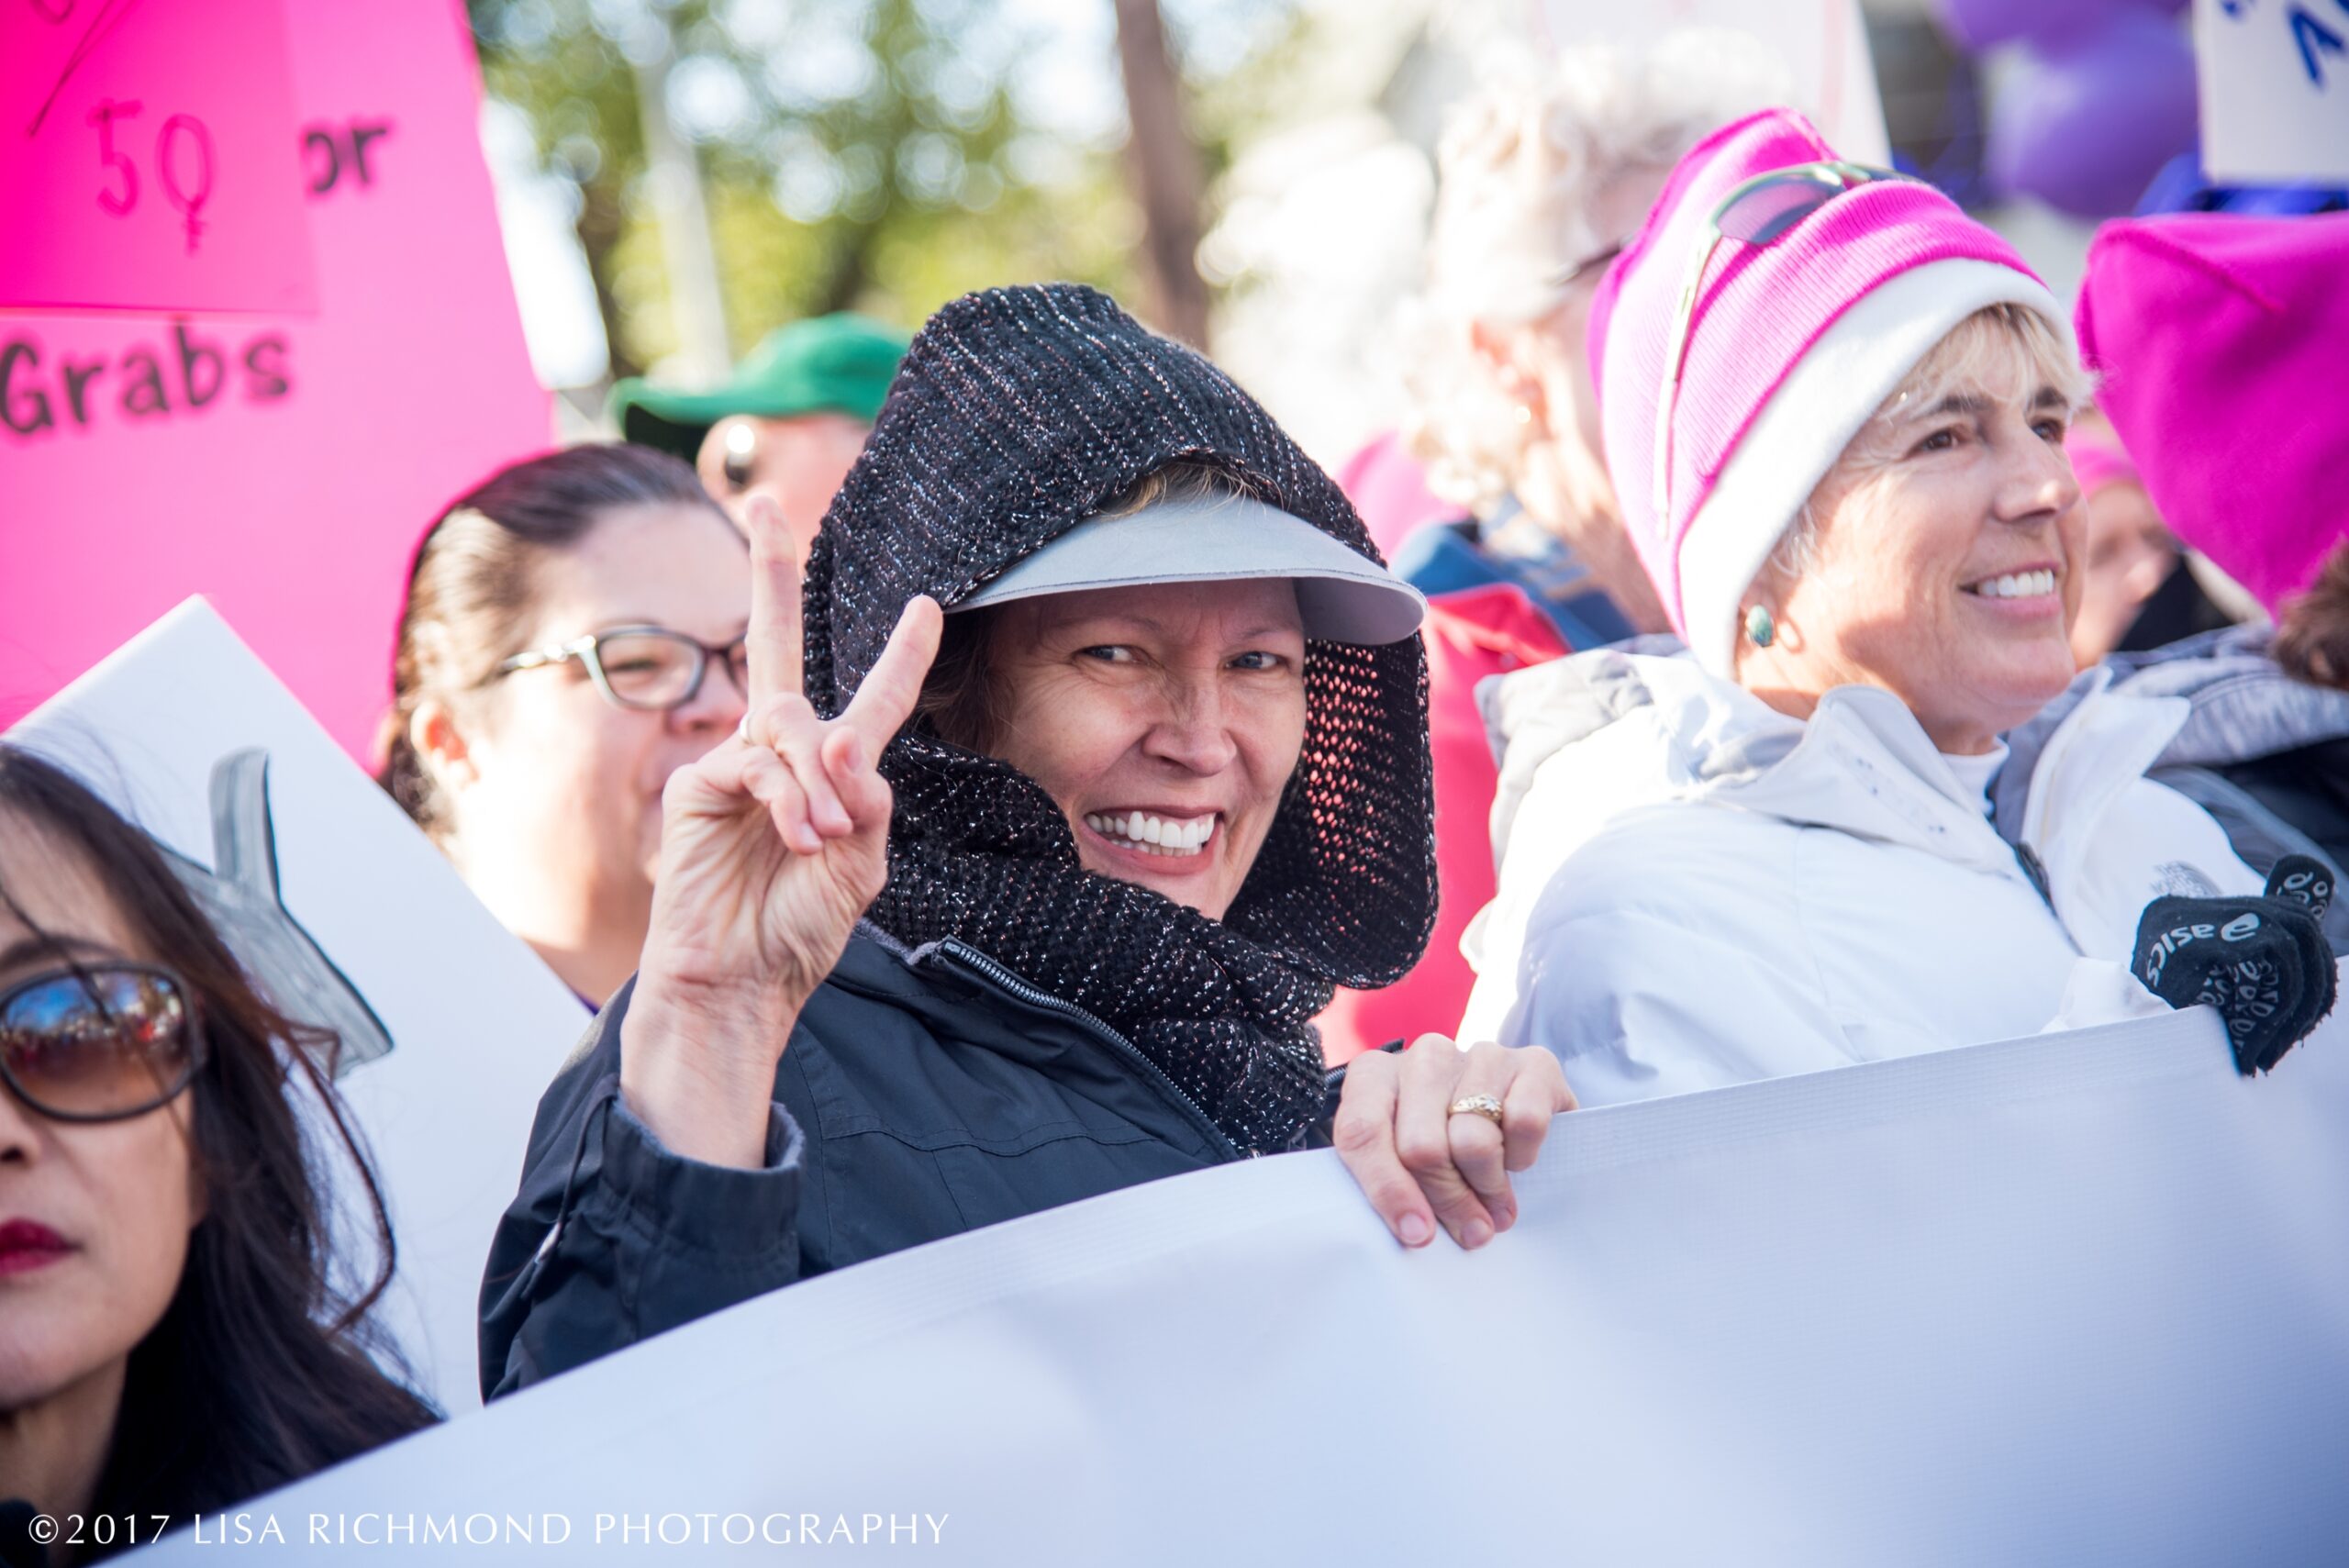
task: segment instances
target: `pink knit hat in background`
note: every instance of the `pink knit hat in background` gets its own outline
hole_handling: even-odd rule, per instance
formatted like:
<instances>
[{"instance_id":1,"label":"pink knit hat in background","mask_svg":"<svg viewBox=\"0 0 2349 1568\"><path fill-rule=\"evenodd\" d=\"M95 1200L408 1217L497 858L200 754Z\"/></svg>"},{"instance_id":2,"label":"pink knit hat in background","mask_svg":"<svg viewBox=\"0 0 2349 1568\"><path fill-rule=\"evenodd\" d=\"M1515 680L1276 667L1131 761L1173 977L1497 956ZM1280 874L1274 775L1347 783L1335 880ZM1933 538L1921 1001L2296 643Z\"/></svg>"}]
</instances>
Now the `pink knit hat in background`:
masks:
<instances>
[{"instance_id":1,"label":"pink knit hat in background","mask_svg":"<svg viewBox=\"0 0 2349 1568\"><path fill-rule=\"evenodd\" d=\"M1679 292L1714 208L1734 185L1763 172L1837 157L1803 117L1779 108L1738 120L1701 142L1678 163L1640 234L1609 271L1590 310L1588 350L1600 400L1605 449L1628 529L1676 628L1709 672L1730 677L1742 596L1811 492L1871 415L1944 335L1981 307L2005 302L2033 308L2069 344L2069 321L2044 285L2005 242L1931 186L1913 181L1868 182L1835 196L1769 246L1723 241L1713 253L1696 300L1673 423L1668 516L1657 517L1650 483L1656 459L1656 403Z\"/></svg>"},{"instance_id":2,"label":"pink knit hat in background","mask_svg":"<svg viewBox=\"0 0 2349 1568\"><path fill-rule=\"evenodd\" d=\"M2121 483L2143 484L2142 477L2132 461L2112 434L2076 422L2065 435L2065 448L2082 497L2091 497L2108 485Z\"/></svg>"},{"instance_id":3,"label":"pink knit hat in background","mask_svg":"<svg viewBox=\"0 0 2349 1568\"><path fill-rule=\"evenodd\" d=\"M2148 494L2168 526L2275 612L2282 600L2309 586L2326 555L2349 536L2349 214L2275 218L2194 213L2112 222L2100 229L2090 248L2076 321L2084 351L2104 378L2097 397L2141 472Z\"/></svg>"}]
</instances>

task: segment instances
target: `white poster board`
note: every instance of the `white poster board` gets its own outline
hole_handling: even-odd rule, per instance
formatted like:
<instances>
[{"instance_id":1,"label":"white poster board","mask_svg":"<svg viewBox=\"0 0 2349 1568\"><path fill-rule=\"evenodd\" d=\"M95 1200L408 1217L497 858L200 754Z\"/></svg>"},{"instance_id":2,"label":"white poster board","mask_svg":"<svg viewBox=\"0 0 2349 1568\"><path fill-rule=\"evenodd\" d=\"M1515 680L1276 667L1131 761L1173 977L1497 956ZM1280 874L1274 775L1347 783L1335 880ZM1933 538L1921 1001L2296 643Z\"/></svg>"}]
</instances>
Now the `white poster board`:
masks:
<instances>
[{"instance_id":1,"label":"white poster board","mask_svg":"<svg viewBox=\"0 0 2349 1568\"><path fill-rule=\"evenodd\" d=\"M267 795L283 907L377 1018L390 1046L345 1073L339 1084L372 1151L395 1229L400 1271L381 1311L382 1323L418 1374L422 1390L452 1413L478 1407L476 1331L478 1286L495 1221L515 1193L537 1101L587 1024L586 1011L552 973L474 899L438 851L201 599L184 603L8 732L8 739L62 762L170 849L199 865L220 869L213 810L217 765L257 748L267 754Z\"/></svg>"},{"instance_id":2,"label":"white poster board","mask_svg":"<svg viewBox=\"0 0 2349 1568\"><path fill-rule=\"evenodd\" d=\"M2349 1018L2339 1018L2262 1081L2237 1078L2214 1017L2201 1011L1571 1115L1522 1184L1520 1225L1480 1253L1397 1248L1329 1152L1228 1165L1041 1214L812 1280L659 1338L167 1540L150 1562L208 1563L213 1545L293 1562L352 1543L462 1562L635 1560L803 1545L919 1545L937 1562L1866 1565L2339 1563L2349 1516Z\"/></svg>"},{"instance_id":3,"label":"white poster board","mask_svg":"<svg viewBox=\"0 0 2349 1568\"><path fill-rule=\"evenodd\" d=\"M2194 18L2204 169L2213 182L2251 183L2349 183L2349 6L2326 0L2195 0Z\"/></svg>"},{"instance_id":4,"label":"white poster board","mask_svg":"<svg viewBox=\"0 0 2349 1568\"><path fill-rule=\"evenodd\" d=\"M1651 47L1670 31L1688 28L1720 28L1740 33L1781 59L1794 81L1794 107L1811 118L1832 147L1847 160L1888 166L1891 155L1882 103L1858 0L1541 0L1539 9L1553 49L1602 41L1627 47Z\"/></svg>"}]
</instances>

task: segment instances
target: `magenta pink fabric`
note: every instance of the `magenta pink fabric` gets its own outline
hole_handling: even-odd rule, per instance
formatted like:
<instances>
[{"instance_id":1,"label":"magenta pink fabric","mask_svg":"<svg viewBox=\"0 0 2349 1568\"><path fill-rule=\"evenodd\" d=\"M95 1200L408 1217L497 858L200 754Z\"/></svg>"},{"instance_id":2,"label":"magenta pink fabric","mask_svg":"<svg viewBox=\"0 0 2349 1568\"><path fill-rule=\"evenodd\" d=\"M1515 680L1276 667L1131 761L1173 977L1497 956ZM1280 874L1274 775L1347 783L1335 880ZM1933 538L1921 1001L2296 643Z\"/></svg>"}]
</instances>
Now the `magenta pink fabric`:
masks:
<instances>
[{"instance_id":1,"label":"magenta pink fabric","mask_svg":"<svg viewBox=\"0 0 2349 1568\"><path fill-rule=\"evenodd\" d=\"M1688 527L1754 418L1810 346L1850 306L1895 275L1932 261L1967 258L2030 271L2009 245L1928 184L1908 181L1868 183L1838 196L1766 248L1725 241L1715 250L1698 293L1675 417L1670 517L1655 517L1653 503L1656 402L1670 331L1685 274L1714 208L1733 186L1761 172L1837 157L1809 120L1791 111L1773 108L1735 122L1700 142L1678 163L1642 230L1603 280L1590 313L1587 350L1600 395L1606 453L1627 526L1676 629L1687 635L1677 554Z\"/></svg>"},{"instance_id":2,"label":"magenta pink fabric","mask_svg":"<svg viewBox=\"0 0 2349 1568\"><path fill-rule=\"evenodd\" d=\"M2087 498L2112 483L2141 481L2140 473L2125 450L2099 431L2092 433L2086 427L2075 426L2066 435L2065 445L2081 495Z\"/></svg>"},{"instance_id":3,"label":"magenta pink fabric","mask_svg":"<svg viewBox=\"0 0 2349 1568\"><path fill-rule=\"evenodd\" d=\"M2104 378L2097 397L2139 467L2151 499L2172 529L2262 601L2270 611L2310 583L2327 554L2349 537L2349 213L2279 218L2190 213L2108 223L2092 242L2076 321L2084 357Z\"/></svg>"},{"instance_id":4,"label":"magenta pink fabric","mask_svg":"<svg viewBox=\"0 0 2349 1568\"><path fill-rule=\"evenodd\" d=\"M1394 985L1368 992L1341 988L1319 1018L1326 1059L1332 1067L1391 1040L1454 1030L1464 1013L1475 976L1459 948L1465 927L1495 895L1497 884L1488 825L1498 773L1473 695L1479 680L1563 656L1568 651L1549 617L1517 585L1499 584L1434 597L1422 630L1429 659L1431 720L1440 902L1436 928L1422 960Z\"/></svg>"},{"instance_id":5,"label":"magenta pink fabric","mask_svg":"<svg viewBox=\"0 0 2349 1568\"><path fill-rule=\"evenodd\" d=\"M1399 433L1391 430L1377 435L1348 459L1335 473L1336 482L1356 509L1382 555L1391 558L1403 537L1425 522L1463 517L1465 509L1440 499L1427 487L1424 466L1402 447Z\"/></svg>"},{"instance_id":6,"label":"magenta pink fabric","mask_svg":"<svg viewBox=\"0 0 2349 1568\"><path fill-rule=\"evenodd\" d=\"M0 312L0 354L9 420L0 420L0 728L61 689L191 595L201 594L351 755L364 762L389 698L395 628L417 538L429 519L495 467L546 447L554 435L549 398L532 373L482 143L482 85L463 8L452 0L311 1L259 6L139 6L106 41L108 53L138 34L281 14L294 112L272 134L307 158L299 167L219 165L218 182L303 177L302 218L316 267L318 306L312 314L202 315ZM178 106L153 88L115 81L117 95L143 98L147 145ZM41 24L27 6L0 3L0 56ZM69 146L95 190L97 138L74 107ZM0 244L39 247L50 237L10 214ZM260 73L265 39L238 32L233 53ZM72 27L78 35L106 8L83 3ZM225 79L266 106L258 77ZM109 79L77 73L76 91ZM147 200L162 204L150 167ZM19 140L1 159L32 155Z\"/></svg>"}]
</instances>

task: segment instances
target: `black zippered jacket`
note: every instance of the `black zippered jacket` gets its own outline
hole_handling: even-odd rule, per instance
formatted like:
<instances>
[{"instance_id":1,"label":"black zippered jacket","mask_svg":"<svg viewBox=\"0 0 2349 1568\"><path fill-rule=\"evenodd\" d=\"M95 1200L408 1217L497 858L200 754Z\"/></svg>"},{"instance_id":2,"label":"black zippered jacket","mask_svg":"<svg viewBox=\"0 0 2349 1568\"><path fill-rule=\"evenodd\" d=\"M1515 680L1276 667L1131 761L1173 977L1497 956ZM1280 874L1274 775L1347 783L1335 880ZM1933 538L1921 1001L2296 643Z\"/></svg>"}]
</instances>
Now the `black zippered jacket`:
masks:
<instances>
[{"instance_id":1,"label":"black zippered jacket","mask_svg":"<svg viewBox=\"0 0 2349 1568\"><path fill-rule=\"evenodd\" d=\"M986 956L952 940L908 952L872 925L860 926L833 973L806 1005L778 1067L764 1168L739 1171L673 1154L618 1101L619 1029L634 982L613 998L540 1102L519 1193L499 1223L482 1294L481 1373L484 1397L495 1398L702 1316L798 1280L985 1225L1240 1157L1203 1113L1125 1040L1092 1016L1037 991Z\"/></svg>"}]
</instances>

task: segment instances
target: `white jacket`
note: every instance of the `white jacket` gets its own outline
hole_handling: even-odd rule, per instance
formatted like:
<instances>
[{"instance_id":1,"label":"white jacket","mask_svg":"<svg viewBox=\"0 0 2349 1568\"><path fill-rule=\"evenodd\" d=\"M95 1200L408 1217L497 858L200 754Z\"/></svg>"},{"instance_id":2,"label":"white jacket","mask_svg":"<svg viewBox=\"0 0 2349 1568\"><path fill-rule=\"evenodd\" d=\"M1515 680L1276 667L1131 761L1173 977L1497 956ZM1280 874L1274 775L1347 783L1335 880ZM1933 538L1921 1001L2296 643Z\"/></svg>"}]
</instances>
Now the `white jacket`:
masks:
<instances>
[{"instance_id":1,"label":"white jacket","mask_svg":"<svg viewBox=\"0 0 2349 1568\"><path fill-rule=\"evenodd\" d=\"M1601 650L1488 682L1480 693L1503 770L1493 817L1499 891L1462 941L1478 977L1458 1038L1547 1046L1560 1054L1582 1104L1616 1103L2160 1011L2126 969L2142 908L2160 894L2257 894L2263 882L2233 854L2219 824L2187 798L2142 776L2186 717L2184 701L2092 693L2052 737L2032 783L2021 839L2045 869L2046 895L1897 696L1855 685L1829 692L1808 722L1789 717L1684 659Z\"/></svg>"}]
</instances>

